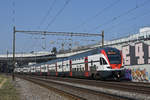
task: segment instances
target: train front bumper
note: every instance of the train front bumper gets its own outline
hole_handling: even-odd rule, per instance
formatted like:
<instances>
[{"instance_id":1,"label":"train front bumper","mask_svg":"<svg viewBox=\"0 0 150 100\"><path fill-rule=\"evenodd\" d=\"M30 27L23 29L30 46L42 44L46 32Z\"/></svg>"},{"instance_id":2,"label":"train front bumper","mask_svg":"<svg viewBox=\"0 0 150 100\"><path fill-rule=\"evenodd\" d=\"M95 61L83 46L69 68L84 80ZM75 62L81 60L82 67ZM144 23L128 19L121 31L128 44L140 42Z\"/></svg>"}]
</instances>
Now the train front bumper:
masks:
<instances>
[{"instance_id":1,"label":"train front bumper","mask_svg":"<svg viewBox=\"0 0 150 100\"><path fill-rule=\"evenodd\" d=\"M100 77L105 79L110 78L115 78L113 77L120 78L124 76L124 70L107 70L105 71L98 71L97 73Z\"/></svg>"}]
</instances>

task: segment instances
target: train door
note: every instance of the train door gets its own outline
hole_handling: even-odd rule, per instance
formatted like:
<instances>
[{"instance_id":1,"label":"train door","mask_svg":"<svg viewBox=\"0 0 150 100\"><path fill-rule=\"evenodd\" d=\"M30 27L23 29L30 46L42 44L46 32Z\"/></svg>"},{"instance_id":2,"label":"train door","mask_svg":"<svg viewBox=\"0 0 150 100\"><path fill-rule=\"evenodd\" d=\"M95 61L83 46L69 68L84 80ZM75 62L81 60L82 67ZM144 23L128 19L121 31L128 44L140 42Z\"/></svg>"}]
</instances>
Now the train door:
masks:
<instances>
[{"instance_id":1,"label":"train door","mask_svg":"<svg viewBox=\"0 0 150 100\"><path fill-rule=\"evenodd\" d=\"M65 70L64 59L63 60L61 66L62 69L61 76L65 76Z\"/></svg>"},{"instance_id":2,"label":"train door","mask_svg":"<svg viewBox=\"0 0 150 100\"><path fill-rule=\"evenodd\" d=\"M57 61L55 64L56 71L54 72L56 72L56 76L58 76L58 70Z\"/></svg>"},{"instance_id":3,"label":"train door","mask_svg":"<svg viewBox=\"0 0 150 100\"><path fill-rule=\"evenodd\" d=\"M85 77L89 77L89 73L88 66L88 57L85 57L85 71L84 75L85 73Z\"/></svg>"},{"instance_id":4,"label":"train door","mask_svg":"<svg viewBox=\"0 0 150 100\"><path fill-rule=\"evenodd\" d=\"M70 77L72 77L72 60L69 60L70 70Z\"/></svg>"},{"instance_id":5,"label":"train door","mask_svg":"<svg viewBox=\"0 0 150 100\"><path fill-rule=\"evenodd\" d=\"M91 60L90 63L91 64L90 69L90 73L95 74L97 71L97 66L95 65L93 60Z\"/></svg>"},{"instance_id":6,"label":"train door","mask_svg":"<svg viewBox=\"0 0 150 100\"><path fill-rule=\"evenodd\" d=\"M49 64L48 66L47 64L47 76L50 76Z\"/></svg>"},{"instance_id":7,"label":"train door","mask_svg":"<svg viewBox=\"0 0 150 100\"><path fill-rule=\"evenodd\" d=\"M97 70L100 65L99 64L99 56L101 55L98 54L96 55L89 56L89 65L90 75L93 75L97 73Z\"/></svg>"},{"instance_id":8,"label":"train door","mask_svg":"<svg viewBox=\"0 0 150 100\"><path fill-rule=\"evenodd\" d=\"M64 66L63 69L65 76L70 76L70 68L69 63L70 65L69 61L71 60L64 60L63 65Z\"/></svg>"},{"instance_id":9,"label":"train door","mask_svg":"<svg viewBox=\"0 0 150 100\"><path fill-rule=\"evenodd\" d=\"M45 64L45 68L44 75L47 76L48 70L48 64Z\"/></svg>"},{"instance_id":10,"label":"train door","mask_svg":"<svg viewBox=\"0 0 150 100\"><path fill-rule=\"evenodd\" d=\"M42 69L40 64L40 75L42 75Z\"/></svg>"}]
</instances>

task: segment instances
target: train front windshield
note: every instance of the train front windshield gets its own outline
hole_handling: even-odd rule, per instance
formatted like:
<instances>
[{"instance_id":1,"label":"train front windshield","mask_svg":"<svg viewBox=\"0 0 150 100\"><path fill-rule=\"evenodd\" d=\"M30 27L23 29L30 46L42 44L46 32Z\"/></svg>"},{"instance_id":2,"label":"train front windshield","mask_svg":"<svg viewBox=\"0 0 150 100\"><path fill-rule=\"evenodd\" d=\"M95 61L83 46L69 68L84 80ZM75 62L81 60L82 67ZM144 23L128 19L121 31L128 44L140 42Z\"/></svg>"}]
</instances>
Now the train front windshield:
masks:
<instances>
[{"instance_id":1,"label":"train front windshield","mask_svg":"<svg viewBox=\"0 0 150 100\"><path fill-rule=\"evenodd\" d=\"M106 52L107 54L107 56L109 60L110 64L121 64L121 55L119 50L110 50Z\"/></svg>"}]
</instances>

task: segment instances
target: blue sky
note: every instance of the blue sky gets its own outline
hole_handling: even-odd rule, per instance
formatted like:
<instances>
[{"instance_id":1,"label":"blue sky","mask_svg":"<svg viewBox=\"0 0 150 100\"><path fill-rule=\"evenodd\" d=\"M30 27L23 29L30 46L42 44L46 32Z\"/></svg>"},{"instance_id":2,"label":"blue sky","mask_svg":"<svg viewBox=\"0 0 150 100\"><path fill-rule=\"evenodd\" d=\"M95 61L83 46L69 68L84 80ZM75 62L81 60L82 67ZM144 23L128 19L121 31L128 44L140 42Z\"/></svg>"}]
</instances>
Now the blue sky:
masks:
<instances>
[{"instance_id":1,"label":"blue sky","mask_svg":"<svg viewBox=\"0 0 150 100\"><path fill-rule=\"evenodd\" d=\"M64 32L72 32L100 33L103 29L105 33L105 40L110 40L116 38L126 36L135 33L137 33L140 27L150 26L149 17L150 19L150 0L70 0L61 13L59 15L58 13L63 7L67 0L0 0L0 35L1 33L0 40L0 53L6 53L7 49L10 53L12 50L12 38L13 26L15 25L17 30L40 30ZM92 40L100 41L100 37L83 38L84 37L68 37L46 36L46 37L39 35L33 36L35 35L28 35L17 33L16 40L16 51L19 52L42 51L50 51L52 47L56 46L59 50L63 41L66 45L69 45L68 42L72 42L75 46L81 45L85 45L89 43L96 43ZM52 19L56 19L51 24L50 23ZM51 7L51 11L47 12ZM44 37L46 39L40 39ZM56 18L56 13L58 15ZM72 38L72 40L69 39Z\"/></svg>"}]
</instances>

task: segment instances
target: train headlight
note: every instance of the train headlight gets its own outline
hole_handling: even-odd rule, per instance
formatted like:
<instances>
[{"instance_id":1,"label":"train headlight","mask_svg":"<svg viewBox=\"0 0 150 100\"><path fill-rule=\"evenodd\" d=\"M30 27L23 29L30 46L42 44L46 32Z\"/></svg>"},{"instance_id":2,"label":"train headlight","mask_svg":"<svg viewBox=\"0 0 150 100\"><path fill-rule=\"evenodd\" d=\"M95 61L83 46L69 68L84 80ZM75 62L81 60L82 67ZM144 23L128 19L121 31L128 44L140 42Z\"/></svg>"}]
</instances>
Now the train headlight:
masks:
<instances>
[{"instance_id":1,"label":"train headlight","mask_svg":"<svg viewBox=\"0 0 150 100\"><path fill-rule=\"evenodd\" d=\"M112 67L110 66L106 67L109 69L112 69Z\"/></svg>"}]
</instances>

